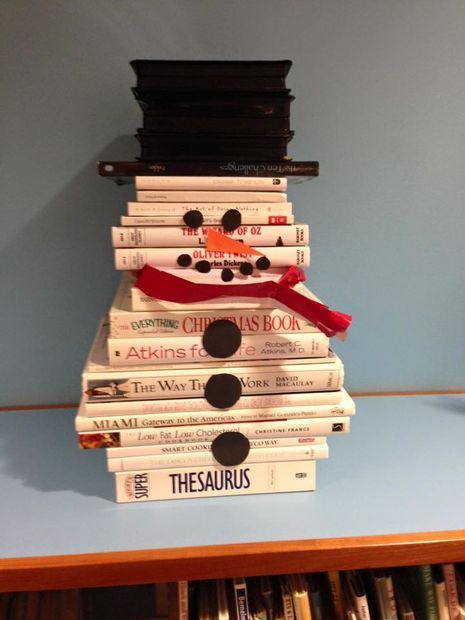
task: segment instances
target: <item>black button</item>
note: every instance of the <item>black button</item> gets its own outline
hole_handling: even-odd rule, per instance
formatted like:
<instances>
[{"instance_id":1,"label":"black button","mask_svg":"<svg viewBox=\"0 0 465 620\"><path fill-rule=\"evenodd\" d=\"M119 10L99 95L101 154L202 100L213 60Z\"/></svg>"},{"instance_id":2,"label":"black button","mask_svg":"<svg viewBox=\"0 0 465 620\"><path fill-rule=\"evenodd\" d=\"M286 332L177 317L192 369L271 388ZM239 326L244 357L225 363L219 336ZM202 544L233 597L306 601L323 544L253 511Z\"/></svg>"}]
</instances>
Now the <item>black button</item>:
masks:
<instances>
[{"instance_id":1,"label":"black button","mask_svg":"<svg viewBox=\"0 0 465 620\"><path fill-rule=\"evenodd\" d=\"M221 277L222 281L227 282L229 282L233 280L234 276L234 274L232 270L228 268L224 268L221 273Z\"/></svg>"},{"instance_id":2,"label":"black button","mask_svg":"<svg viewBox=\"0 0 465 620\"><path fill-rule=\"evenodd\" d=\"M219 435L213 440L211 448L213 455L217 462L224 466L237 466L245 461L250 451L250 442L241 432L224 432Z\"/></svg>"},{"instance_id":3,"label":"black button","mask_svg":"<svg viewBox=\"0 0 465 620\"><path fill-rule=\"evenodd\" d=\"M202 340L203 346L210 356L217 358L227 358L234 354L240 346L241 342L241 331L232 321L224 319L218 319L209 324L204 333Z\"/></svg>"},{"instance_id":4,"label":"black button","mask_svg":"<svg viewBox=\"0 0 465 620\"><path fill-rule=\"evenodd\" d=\"M205 260L201 260L195 264L195 269L200 272L203 273L207 273L211 270L211 266L209 261Z\"/></svg>"},{"instance_id":5,"label":"black button","mask_svg":"<svg viewBox=\"0 0 465 620\"><path fill-rule=\"evenodd\" d=\"M184 221L187 226L193 228L197 228L202 225L204 220L203 216L201 212L197 210L188 210L183 216Z\"/></svg>"},{"instance_id":6,"label":"black button","mask_svg":"<svg viewBox=\"0 0 465 620\"><path fill-rule=\"evenodd\" d=\"M192 257L188 254L181 254L177 259L177 264L182 267L187 267L191 265L192 261Z\"/></svg>"},{"instance_id":7,"label":"black button","mask_svg":"<svg viewBox=\"0 0 465 620\"><path fill-rule=\"evenodd\" d=\"M233 375L225 373L211 375L206 384L204 394L207 401L211 406L220 409L226 409L231 407L240 399L242 392L242 388L240 380Z\"/></svg>"},{"instance_id":8,"label":"black button","mask_svg":"<svg viewBox=\"0 0 465 620\"><path fill-rule=\"evenodd\" d=\"M257 268L261 270L268 270L271 264L270 261L266 256L262 256L255 263Z\"/></svg>"},{"instance_id":9,"label":"black button","mask_svg":"<svg viewBox=\"0 0 465 620\"><path fill-rule=\"evenodd\" d=\"M222 218L222 225L225 230L231 232L233 231L241 225L241 214L239 210L233 209L228 209L224 214Z\"/></svg>"},{"instance_id":10,"label":"black button","mask_svg":"<svg viewBox=\"0 0 465 620\"><path fill-rule=\"evenodd\" d=\"M240 265L239 270L241 274L247 276L252 274L253 272L253 266L251 263L247 262L242 262Z\"/></svg>"}]
</instances>

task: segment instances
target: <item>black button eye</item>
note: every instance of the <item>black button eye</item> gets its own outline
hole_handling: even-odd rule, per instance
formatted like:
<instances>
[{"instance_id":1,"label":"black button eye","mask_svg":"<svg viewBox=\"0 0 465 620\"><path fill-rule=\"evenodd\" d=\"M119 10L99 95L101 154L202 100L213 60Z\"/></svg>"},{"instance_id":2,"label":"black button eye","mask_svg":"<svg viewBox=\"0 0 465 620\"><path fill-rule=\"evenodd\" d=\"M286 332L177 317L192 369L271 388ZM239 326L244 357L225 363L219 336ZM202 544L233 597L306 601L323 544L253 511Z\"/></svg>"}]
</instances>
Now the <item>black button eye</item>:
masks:
<instances>
[{"instance_id":1,"label":"black button eye","mask_svg":"<svg viewBox=\"0 0 465 620\"><path fill-rule=\"evenodd\" d=\"M203 216L201 212L197 210L188 210L183 216L184 221L187 226L193 228L197 228L202 225L204 220Z\"/></svg>"},{"instance_id":2,"label":"black button eye","mask_svg":"<svg viewBox=\"0 0 465 620\"><path fill-rule=\"evenodd\" d=\"M222 218L222 226L226 231L231 232L238 228L241 224L242 219L240 211L236 209L228 209L224 214Z\"/></svg>"}]
</instances>

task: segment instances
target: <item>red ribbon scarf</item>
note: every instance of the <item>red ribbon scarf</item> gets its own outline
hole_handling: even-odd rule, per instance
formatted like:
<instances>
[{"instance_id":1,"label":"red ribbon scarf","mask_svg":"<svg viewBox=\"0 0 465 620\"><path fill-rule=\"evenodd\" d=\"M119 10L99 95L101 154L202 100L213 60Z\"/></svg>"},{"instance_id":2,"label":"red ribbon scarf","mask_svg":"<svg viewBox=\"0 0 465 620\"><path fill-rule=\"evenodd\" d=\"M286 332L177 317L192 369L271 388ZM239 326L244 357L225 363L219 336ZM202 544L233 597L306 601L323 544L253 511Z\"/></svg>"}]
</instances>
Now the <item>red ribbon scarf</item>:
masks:
<instances>
[{"instance_id":1,"label":"red ribbon scarf","mask_svg":"<svg viewBox=\"0 0 465 620\"><path fill-rule=\"evenodd\" d=\"M198 302L225 297L229 298L233 297L273 299L311 323L315 324L323 333L330 337L337 336L343 340L352 319L350 315L331 310L325 305L309 298L291 288L301 281L305 281L305 275L302 270L294 266L289 268L278 282L267 280L258 283L246 284L232 284L224 285L197 283L191 282L180 277L167 273L149 265L145 265L141 271L135 285L145 294L156 299L180 303L189 303Z\"/></svg>"}]
</instances>

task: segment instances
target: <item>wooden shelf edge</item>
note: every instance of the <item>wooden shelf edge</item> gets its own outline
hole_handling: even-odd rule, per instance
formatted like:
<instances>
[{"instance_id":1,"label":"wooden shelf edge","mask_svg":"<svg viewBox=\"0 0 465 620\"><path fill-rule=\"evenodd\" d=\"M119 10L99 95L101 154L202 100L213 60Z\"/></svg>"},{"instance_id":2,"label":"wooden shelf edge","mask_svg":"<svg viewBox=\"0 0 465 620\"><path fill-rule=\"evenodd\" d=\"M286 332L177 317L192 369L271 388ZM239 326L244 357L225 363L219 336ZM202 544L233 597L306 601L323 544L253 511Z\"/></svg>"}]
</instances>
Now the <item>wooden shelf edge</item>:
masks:
<instances>
[{"instance_id":1,"label":"wooden shelf edge","mask_svg":"<svg viewBox=\"0 0 465 620\"><path fill-rule=\"evenodd\" d=\"M384 535L362 537L247 543L198 547L191 547L59 556L0 559L0 591L37 590L110 586L225 577L320 571L335 569L363 568L465 561L465 530Z\"/></svg>"}]
</instances>

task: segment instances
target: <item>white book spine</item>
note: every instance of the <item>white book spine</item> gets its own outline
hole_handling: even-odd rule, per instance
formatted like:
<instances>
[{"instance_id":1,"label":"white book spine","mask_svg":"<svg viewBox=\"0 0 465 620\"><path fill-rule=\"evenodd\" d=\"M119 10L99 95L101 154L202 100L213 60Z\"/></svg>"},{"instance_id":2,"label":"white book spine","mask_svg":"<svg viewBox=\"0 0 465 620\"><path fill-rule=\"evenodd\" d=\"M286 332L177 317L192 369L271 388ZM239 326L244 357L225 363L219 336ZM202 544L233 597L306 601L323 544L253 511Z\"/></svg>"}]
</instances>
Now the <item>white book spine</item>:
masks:
<instances>
[{"instance_id":1,"label":"white book spine","mask_svg":"<svg viewBox=\"0 0 465 620\"><path fill-rule=\"evenodd\" d=\"M146 338L108 338L108 356L110 365L119 366L124 366L162 363L167 361L184 362L192 361L197 362L213 362L216 358L209 355L203 346L201 336L187 337L180 338L172 337ZM264 335L266 334L243 335L239 347L235 353L229 356L227 360L272 359L283 360L296 358L327 357L329 350L329 338L321 333L283 334Z\"/></svg>"},{"instance_id":2,"label":"white book spine","mask_svg":"<svg viewBox=\"0 0 465 620\"><path fill-rule=\"evenodd\" d=\"M160 455L120 458L107 458L107 468L109 472L144 470L169 468L174 467L178 468L200 466L214 466L218 464L211 451L186 454L181 453L169 455ZM289 448L263 449L251 450L243 464L271 462L279 462L327 459L329 451L327 444Z\"/></svg>"},{"instance_id":3,"label":"white book spine","mask_svg":"<svg viewBox=\"0 0 465 620\"><path fill-rule=\"evenodd\" d=\"M205 387L211 376L223 373L224 369L214 369L210 370L199 368L196 372L196 376L191 372L175 371L158 373L154 370L130 372L122 369L119 375L114 368L107 373L82 373L83 391L90 401L99 402L106 400L166 399L176 397L204 397ZM339 390L343 387L344 369L341 361L338 357L335 363L307 364L276 367L266 367L246 369L235 367L228 368L229 372L239 379L243 395L295 392L314 392Z\"/></svg>"},{"instance_id":4,"label":"white book spine","mask_svg":"<svg viewBox=\"0 0 465 620\"><path fill-rule=\"evenodd\" d=\"M204 218L218 218L220 223L221 219L226 212L230 210L239 210L242 218L254 216L262 218L276 216L288 216L292 215L293 204L290 202L280 202L276 203L272 202L239 202L235 203L227 202L183 202L169 203L152 201L154 202L127 202L127 216L166 216L171 217L178 216L182 217L186 212L193 210L197 210L201 212Z\"/></svg>"},{"instance_id":5,"label":"white book spine","mask_svg":"<svg viewBox=\"0 0 465 620\"><path fill-rule=\"evenodd\" d=\"M319 418L283 421L246 422L231 424L216 424L168 427L144 429L128 429L110 432L78 433L80 446L85 449L90 449L158 444L174 444L207 441L212 441L221 434L227 432L238 432L251 439L258 439L264 437L277 437L282 436L295 437L307 435L312 436L326 436L334 433L345 434L349 432L350 426L350 417L337 417Z\"/></svg>"},{"instance_id":6,"label":"white book spine","mask_svg":"<svg viewBox=\"0 0 465 620\"><path fill-rule=\"evenodd\" d=\"M206 245L208 236L210 230L219 232L237 241L241 241L250 246L255 245L264 247L273 246L304 246L309 244L309 228L307 224L296 224L298 225L282 226L242 225L231 232L226 231L221 227L202 226L197 228L191 228L186 226L168 227L123 227L112 226L111 231L112 245L116 248L139 247L167 248L172 247L197 247Z\"/></svg>"},{"instance_id":7,"label":"white book spine","mask_svg":"<svg viewBox=\"0 0 465 620\"><path fill-rule=\"evenodd\" d=\"M216 203L214 202L229 203L264 203L287 202L287 197L286 193L280 192L258 191L218 191L210 190L206 191L184 190L142 190L136 192L136 198L138 202L172 202L176 203L189 202L196 203L203 202Z\"/></svg>"},{"instance_id":8,"label":"white book spine","mask_svg":"<svg viewBox=\"0 0 465 620\"><path fill-rule=\"evenodd\" d=\"M271 420L283 420L330 417L355 415L355 405L352 400L352 406L328 405L293 407L284 407L249 409L239 409L235 408L226 410L182 412L167 413L163 407L164 401L159 401L161 405L157 413L137 415L135 407L133 415L92 417L86 416L81 406L75 418L75 430L79 432L123 430L129 428L152 428L165 426L228 423Z\"/></svg>"},{"instance_id":9,"label":"white book spine","mask_svg":"<svg viewBox=\"0 0 465 620\"><path fill-rule=\"evenodd\" d=\"M121 226L185 226L185 221L181 215L174 216L154 215L146 215L134 216L124 215L119 217ZM242 225L268 225L273 226L294 224L295 219L292 214L278 215L270 215L265 212L264 214L250 215L244 212L241 216ZM222 225L222 216L216 215L203 215L203 225ZM146 205L152 203L134 203L137 204Z\"/></svg>"},{"instance_id":10,"label":"white book spine","mask_svg":"<svg viewBox=\"0 0 465 620\"><path fill-rule=\"evenodd\" d=\"M245 261L250 263L251 259L250 255L218 251L211 251L201 248L114 248L115 266L116 270L140 270L147 264L161 268L165 267L178 268L177 261L180 255L188 255L195 266L196 262L205 260L210 262L212 268L238 268ZM308 267L310 263L310 247L287 246L289 247L258 247L254 248L269 259L272 267L286 267L291 266ZM253 256L251 260L256 261L257 256Z\"/></svg>"},{"instance_id":11,"label":"white book spine","mask_svg":"<svg viewBox=\"0 0 465 620\"><path fill-rule=\"evenodd\" d=\"M287 178L257 177L249 177L241 176L237 177L217 176L147 176L135 176L135 186L136 190L216 190L227 191L231 190L242 191L246 190L251 191L285 191L287 188Z\"/></svg>"},{"instance_id":12,"label":"white book spine","mask_svg":"<svg viewBox=\"0 0 465 620\"><path fill-rule=\"evenodd\" d=\"M242 396L234 405L234 410L249 409L260 409L267 411L282 407L306 407L309 411L317 408L329 408L336 413L330 415L351 415L355 408L354 402L348 395L346 391L343 389L335 391L306 393L296 392ZM218 409L210 405L206 399L198 398L173 398L175 399L153 400L97 402L82 401L82 416L91 417L113 417L155 415L161 412L165 414L176 412L183 412L187 413L202 411L218 411Z\"/></svg>"},{"instance_id":13,"label":"white book spine","mask_svg":"<svg viewBox=\"0 0 465 620\"><path fill-rule=\"evenodd\" d=\"M175 454L188 454L200 452L211 451L212 442L203 442L186 443L167 445L160 444L156 445L106 448L107 459L133 457L140 457ZM267 448L284 448L308 446L323 445L327 444L326 437L322 436L317 437L309 436L301 437L281 437L261 439L249 439L251 449L257 450Z\"/></svg>"},{"instance_id":14,"label":"white book spine","mask_svg":"<svg viewBox=\"0 0 465 620\"><path fill-rule=\"evenodd\" d=\"M243 335L250 335L260 333L266 334L287 333L319 333L318 328L313 324L277 308L264 308L255 310L237 309L230 307L229 312L201 311L186 312L182 311L168 311L163 313L155 311L135 313L117 308L111 308L109 313L110 329L110 337L115 338L127 338L132 336L159 337L168 335L179 337L191 336L197 334L203 334L205 330L214 320L228 320L237 325Z\"/></svg>"},{"instance_id":15,"label":"white book spine","mask_svg":"<svg viewBox=\"0 0 465 620\"><path fill-rule=\"evenodd\" d=\"M306 461L275 463L259 463L231 468L216 467L151 470L130 473L120 472L115 474L117 502L135 502L172 499L192 498L267 493L306 491L314 490L316 485L316 468L315 461Z\"/></svg>"},{"instance_id":16,"label":"white book spine","mask_svg":"<svg viewBox=\"0 0 465 620\"><path fill-rule=\"evenodd\" d=\"M448 604L447 593L445 583L444 581L439 583L434 581L434 586L436 606L438 612L439 620L451 620Z\"/></svg>"},{"instance_id":17,"label":"white book spine","mask_svg":"<svg viewBox=\"0 0 465 620\"><path fill-rule=\"evenodd\" d=\"M398 620L397 611L393 581L392 576L388 573L385 580L386 604L386 609L389 616L389 620Z\"/></svg>"}]
</instances>

